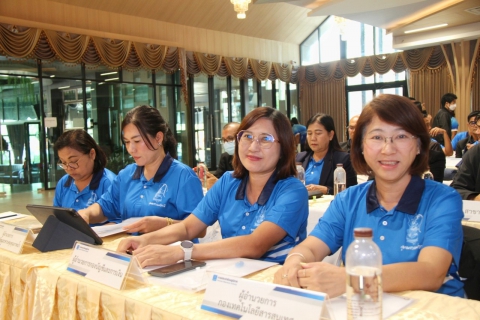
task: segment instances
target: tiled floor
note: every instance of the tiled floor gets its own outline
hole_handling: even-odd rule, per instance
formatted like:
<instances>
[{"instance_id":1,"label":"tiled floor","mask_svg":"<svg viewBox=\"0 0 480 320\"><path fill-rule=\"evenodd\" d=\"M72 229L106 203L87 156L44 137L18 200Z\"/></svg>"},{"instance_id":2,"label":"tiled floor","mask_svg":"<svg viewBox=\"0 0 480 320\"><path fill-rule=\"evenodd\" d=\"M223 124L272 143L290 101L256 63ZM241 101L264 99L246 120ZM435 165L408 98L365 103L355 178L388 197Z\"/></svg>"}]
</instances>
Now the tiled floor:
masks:
<instances>
[{"instance_id":1,"label":"tiled floor","mask_svg":"<svg viewBox=\"0 0 480 320\"><path fill-rule=\"evenodd\" d=\"M27 204L52 205L54 196L54 190L39 190L39 186L34 185L25 185L24 190L15 189L12 194L12 188L8 185L0 184L0 212L11 211L18 213L30 214L25 208Z\"/></svg>"}]
</instances>

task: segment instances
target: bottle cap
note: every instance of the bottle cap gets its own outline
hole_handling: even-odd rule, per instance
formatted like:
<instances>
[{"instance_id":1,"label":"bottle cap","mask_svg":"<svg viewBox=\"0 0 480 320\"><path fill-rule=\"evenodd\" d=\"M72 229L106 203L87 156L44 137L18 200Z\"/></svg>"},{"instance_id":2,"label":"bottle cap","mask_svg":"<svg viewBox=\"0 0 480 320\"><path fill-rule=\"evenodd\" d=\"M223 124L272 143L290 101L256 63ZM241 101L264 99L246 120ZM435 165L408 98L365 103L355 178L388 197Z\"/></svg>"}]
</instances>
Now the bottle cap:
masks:
<instances>
[{"instance_id":1,"label":"bottle cap","mask_svg":"<svg viewBox=\"0 0 480 320\"><path fill-rule=\"evenodd\" d=\"M341 163L339 163L335 166L339 167L343 167L343 164Z\"/></svg>"},{"instance_id":2,"label":"bottle cap","mask_svg":"<svg viewBox=\"0 0 480 320\"><path fill-rule=\"evenodd\" d=\"M371 228L355 228L354 231L354 237L371 237L373 236L373 232Z\"/></svg>"}]
</instances>

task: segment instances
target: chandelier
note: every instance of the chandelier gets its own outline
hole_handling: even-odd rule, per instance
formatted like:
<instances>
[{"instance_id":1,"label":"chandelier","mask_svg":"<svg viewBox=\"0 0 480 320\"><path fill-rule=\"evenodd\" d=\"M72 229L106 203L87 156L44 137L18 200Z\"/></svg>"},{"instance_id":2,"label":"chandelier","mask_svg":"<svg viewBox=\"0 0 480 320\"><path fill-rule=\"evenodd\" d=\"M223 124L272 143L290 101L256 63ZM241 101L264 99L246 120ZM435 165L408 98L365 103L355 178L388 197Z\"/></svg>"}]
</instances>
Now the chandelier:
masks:
<instances>
[{"instance_id":1,"label":"chandelier","mask_svg":"<svg viewBox=\"0 0 480 320\"><path fill-rule=\"evenodd\" d=\"M250 0L230 0L234 7L235 12L237 12L237 18L240 19L244 19L246 18L246 14L245 13L248 9L248 4L252 1Z\"/></svg>"}]
</instances>

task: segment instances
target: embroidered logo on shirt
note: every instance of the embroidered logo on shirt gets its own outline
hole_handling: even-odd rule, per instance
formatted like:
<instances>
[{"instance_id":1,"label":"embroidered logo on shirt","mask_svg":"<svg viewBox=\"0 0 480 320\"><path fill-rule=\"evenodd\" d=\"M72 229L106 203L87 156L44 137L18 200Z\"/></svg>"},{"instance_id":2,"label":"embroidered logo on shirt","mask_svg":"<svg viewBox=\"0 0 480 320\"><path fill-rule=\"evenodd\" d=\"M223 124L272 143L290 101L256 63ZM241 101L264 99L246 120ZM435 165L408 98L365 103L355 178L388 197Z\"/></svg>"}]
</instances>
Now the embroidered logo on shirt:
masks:
<instances>
[{"instance_id":1,"label":"embroidered logo on shirt","mask_svg":"<svg viewBox=\"0 0 480 320\"><path fill-rule=\"evenodd\" d=\"M419 235L421 232L421 226L423 219L423 215L419 214L413 217L409 217L408 228L406 232L406 242L412 245L408 246L401 246L401 250L417 250L421 248L423 246L418 243L419 241Z\"/></svg>"},{"instance_id":2,"label":"embroidered logo on shirt","mask_svg":"<svg viewBox=\"0 0 480 320\"><path fill-rule=\"evenodd\" d=\"M151 205L162 207L165 207L165 205L166 204L162 203L166 194L168 190L168 188L167 184L163 184L156 193L152 201L148 204Z\"/></svg>"},{"instance_id":3,"label":"embroidered logo on shirt","mask_svg":"<svg viewBox=\"0 0 480 320\"><path fill-rule=\"evenodd\" d=\"M256 215L253 228L251 229L253 230L257 228L265 219L265 207L262 207L258 212Z\"/></svg>"},{"instance_id":4,"label":"embroidered logo on shirt","mask_svg":"<svg viewBox=\"0 0 480 320\"><path fill-rule=\"evenodd\" d=\"M89 199L88 199L86 207L87 207L93 204L97 201L97 195L93 190Z\"/></svg>"}]
</instances>

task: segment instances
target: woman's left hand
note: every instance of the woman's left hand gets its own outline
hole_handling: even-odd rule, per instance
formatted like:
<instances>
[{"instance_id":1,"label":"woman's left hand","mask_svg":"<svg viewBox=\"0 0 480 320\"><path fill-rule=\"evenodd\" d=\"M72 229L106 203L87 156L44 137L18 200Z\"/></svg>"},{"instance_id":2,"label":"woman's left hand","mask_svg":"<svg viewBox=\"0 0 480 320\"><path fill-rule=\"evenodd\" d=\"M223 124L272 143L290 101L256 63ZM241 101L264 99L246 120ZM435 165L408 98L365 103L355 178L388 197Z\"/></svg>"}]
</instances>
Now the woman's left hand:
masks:
<instances>
[{"instance_id":1,"label":"woman's left hand","mask_svg":"<svg viewBox=\"0 0 480 320\"><path fill-rule=\"evenodd\" d=\"M178 245L174 246L156 245L148 245L133 251L133 254L137 259L142 268L153 265L166 265L173 264L184 258L184 254L182 249Z\"/></svg>"},{"instance_id":2,"label":"woman's left hand","mask_svg":"<svg viewBox=\"0 0 480 320\"><path fill-rule=\"evenodd\" d=\"M124 227L125 232L129 233L133 233L137 232L142 233L147 233L158 230L166 226L167 226L167 222L166 218L155 216L146 216L148 217L144 217L136 222L135 222Z\"/></svg>"},{"instance_id":3,"label":"woman's left hand","mask_svg":"<svg viewBox=\"0 0 480 320\"><path fill-rule=\"evenodd\" d=\"M302 269L298 271L297 277L301 288L322 292L328 294L330 298L338 296L342 294L346 291L346 270L342 267L338 267L328 263L322 262L313 262L311 263L302 263Z\"/></svg>"},{"instance_id":4,"label":"woman's left hand","mask_svg":"<svg viewBox=\"0 0 480 320\"><path fill-rule=\"evenodd\" d=\"M310 185L306 185L307 192L308 191L313 191L313 190L322 192L324 194L328 194L328 188L324 186L313 184L308 184Z\"/></svg>"}]
</instances>

